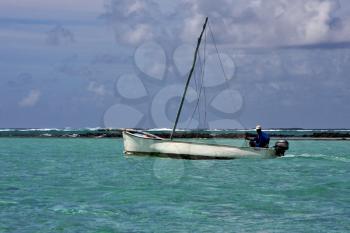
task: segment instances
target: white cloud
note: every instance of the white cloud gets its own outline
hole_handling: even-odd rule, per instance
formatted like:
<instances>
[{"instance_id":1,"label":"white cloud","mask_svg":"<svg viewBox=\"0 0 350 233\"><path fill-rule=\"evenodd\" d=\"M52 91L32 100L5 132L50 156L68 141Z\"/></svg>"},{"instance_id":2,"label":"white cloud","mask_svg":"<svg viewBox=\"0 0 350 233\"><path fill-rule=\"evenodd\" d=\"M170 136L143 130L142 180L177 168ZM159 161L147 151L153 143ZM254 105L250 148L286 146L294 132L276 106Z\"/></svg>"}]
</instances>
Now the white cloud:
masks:
<instances>
[{"instance_id":1,"label":"white cloud","mask_svg":"<svg viewBox=\"0 0 350 233\"><path fill-rule=\"evenodd\" d=\"M198 36L205 16L209 17L211 26L218 42L238 47L264 47L287 46L318 43L346 41L350 40L350 27L347 23L350 19L344 13L336 15L340 6L337 0L296 0L292 1L282 0L238 0L234 1L222 0L182 0L172 4L173 11L161 10L170 4L161 4L156 0L110 0L105 16L112 24L115 30L117 39L121 42L129 44L138 44L150 39L155 39L159 41L175 41L179 43L188 42L193 43ZM333 26L336 21L337 26ZM172 14L168 12L177 12Z\"/></svg>"},{"instance_id":2,"label":"white cloud","mask_svg":"<svg viewBox=\"0 0 350 233\"><path fill-rule=\"evenodd\" d=\"M186 19L187 23L186 23L182 33L181 36L183 40L190 40L191 42L191 39L198 37L198 32L201 27L203 24L203 19L206 18L202 15L200 14L196 14Z\"/></svg>"},{"instance_id":3,"label":"white cloud","mask_svg":"<svg viewBox=\"0 0 350 233\"><path fill-rule=\"evenodd\" d=\"M100 85L93 81L91 82L90 82L87 88L87 90L96 94L97 95L103 96L107 94L107 92L104 85L102 84Z\"/></svg>"},{"instance_id":4,"label":"white cloud","mask_svg":"<svg viewBox=\"0 0 350 233\"><path fill-rule=\"evenodd\" d=\"M137 13L145 9L146 7L144 3L144 2L139 1L135 1L130 3L132 4L130 5L129 5L126 13L128 14L126 15L129 15L133 13Z\"/></svg>"},{"instance_id":5,"label":"white cloud","mask_svg":"<svg viewBox=\"0 0 350 233\"><path fill-rule=\"evenodd\" d=\"M40 98L41 92L38 90L31 90L27 96L25 97L18 103L20 107L32 107L36 105Z\"/></svg>"},{"instance_id":6,"label":"white cloud","mask_svg":"<svg viewBox=\"0 0 350 233\"><path fill-rule=\"evenodd\" d=\"M127 27L123 34L120 35L120 38L123 42L131 44L137 44L144 41L149 40L153 38L153 34L152 29L149 25L145 24L139 24L132 28L133 27Z\"/></svg>"},{"instance_id":7,"label":"white cloud","mask_svg":"<svg viewBox=\"0 0 350 233\"><path fill-rule=\"evenodd\" d=\"M91 1L87 4L86 0L73 0L75 1L67 0L54 1L40 0L18 0L14 1L0 1L0 9L6 10L11 9L20 8L24 8L32 10L34 9L54 11L55 10L63 11L68 10L66 11L93 12L97 12L103 10L104 2L106 0L97 0Z\"/></svg>"},{"instance_id":8,"label":"white cloud","mask_svg":"<svg viewBox=\"0 0 350 233\"><path fill-rule=\"evenodd\" d=\"M315 41L320 41L324 39L327 39L328 33L330 29L330 25L327 23L329 22L331 17L330 15L332 8L332 6L330 2L307 2L309 3L305 5L306 12L313 14L312 18L311 16L309 20L309 21L305 23L304 27L305 39L308 43L309 40L311 43Z\"/></svg>"},{"instance_id":9,"label":"white cloud","mask_svg":"<svg viewBox=\"0 0 350 233\"><path fill-rule=\"evenodd\" d=\"M337 33L331 26L332 16L337 10L337 2L333 0L303 0L287 1L283 0L249 1L229 1L221 0L213 2L208 0L197 0L191 1L192 7L192 16L189 21L198 19L198 15L207 16L211 17L212 28L218 40L224 43L232 43L239 46L266 46L293 45L315 43L325 42L339 40L346 40L350 39L349 35L342 38L336 38L333 34ZM188 36L188 28L193 26L186 23L183 34Z\"/></svg>"},{"instance_id":10,"label":"white cloud","mask_svg":"<svg viewBox=\"0 0 350 233\"><path fill-rule=\"evenodd\" d=\"M158 0L110 0L106 2L106 11L104 16L112 26L115 32L115 36L118 41L119 42L130 45L136 45L154 39L160 39L165 42L164 38L168 38L167 41L171 38L176 38L175 36L171 37L169 35L174 33L172 26L172 24L181 25L183 21L182 12L174 9L181 9L181 1L175 4L172 2L168 1L168 3ZM176 13L176 19L173 17L172 12ZM168 9L171 5L173 9ZM171 28L171 33L169 30Z\"/></svg>"}]
</instances>

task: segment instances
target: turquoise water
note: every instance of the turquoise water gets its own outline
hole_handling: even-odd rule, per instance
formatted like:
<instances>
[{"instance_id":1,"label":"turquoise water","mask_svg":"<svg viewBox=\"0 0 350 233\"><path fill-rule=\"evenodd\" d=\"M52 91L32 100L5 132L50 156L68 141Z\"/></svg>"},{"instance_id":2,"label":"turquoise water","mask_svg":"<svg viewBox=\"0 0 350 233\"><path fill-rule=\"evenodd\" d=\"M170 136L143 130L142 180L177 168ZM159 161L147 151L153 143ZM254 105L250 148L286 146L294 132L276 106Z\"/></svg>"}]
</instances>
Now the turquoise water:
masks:
<instances>
[{"instance_id":1,"label":"turquoise water","mask_svg":"<svg viewBox=\"0 0 350 233\"><path fill-rule=\"evenodd\" d=\"M142 157L126 157L122 155L122 139L16 138L0 138L0 232L350 232L350 141L290 141L290 150L284 158L264 160L247 159L224 161L189 161ZM226 143L243 144L238 140L227 140Z\"/></svg>"}]
</instances>

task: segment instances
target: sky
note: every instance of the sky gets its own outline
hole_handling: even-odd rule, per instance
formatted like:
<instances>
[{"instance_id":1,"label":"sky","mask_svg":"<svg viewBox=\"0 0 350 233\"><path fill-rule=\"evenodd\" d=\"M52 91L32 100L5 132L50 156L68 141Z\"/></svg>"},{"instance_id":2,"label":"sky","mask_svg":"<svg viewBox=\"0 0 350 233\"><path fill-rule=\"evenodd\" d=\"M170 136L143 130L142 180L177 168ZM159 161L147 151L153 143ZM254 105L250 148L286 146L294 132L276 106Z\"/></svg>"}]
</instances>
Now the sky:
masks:
<instances>
[{"instance_id":1,"label":"sky","mask_svg":"<svg viewBox=\"0 0 350 233\"><path fill-rule=\"evenodd\" d=\"M0 128L73 128L96 127L121 128L172 128L183 90L193 58L194 51L205 17L209 17L209 24L204 34L194 75L189 88L179 124L179 128L251 128L260 123L265 128L350 128L350 91L350 2L343 0L216 0L90 0L65 0L55 1L33 0L2 0L0 6Z\"/></svg>"}]
</instances>

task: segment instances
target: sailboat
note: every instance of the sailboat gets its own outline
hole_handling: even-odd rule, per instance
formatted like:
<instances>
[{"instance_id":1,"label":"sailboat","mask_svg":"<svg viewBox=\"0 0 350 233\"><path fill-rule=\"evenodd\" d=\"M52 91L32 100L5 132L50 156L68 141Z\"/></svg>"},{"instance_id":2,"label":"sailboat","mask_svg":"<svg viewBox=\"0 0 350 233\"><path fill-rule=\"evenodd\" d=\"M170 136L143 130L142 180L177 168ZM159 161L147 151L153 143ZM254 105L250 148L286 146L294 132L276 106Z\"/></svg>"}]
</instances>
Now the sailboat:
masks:
<instances>
[{"instance_id":1,"label":"sailboat","mask_svg":"<svg viewBox=\"0 0 350 233\"><path fill-rule=\"evenodd\" d=\"M183 140L173 140L174 135L184 102L189 84L194 70L202 37L208 22L208 17L206 17L200 36L199 36L194 56L193 63L188 76L175 121L170 138L163 138L153 134L139 130L127 129L123 130L124 153L128 155L143 155L163 157L168 157L182 159L201 159L205 160L210 159L225 159L248 158L271 158L281 156L283 156L286 150L288 150L288 142L284 140L277 141L274 147L264 148L245 146L240 147L236 146L223 145L211 143L199 142L191 142Z\"/></svg>"}]
</instances>

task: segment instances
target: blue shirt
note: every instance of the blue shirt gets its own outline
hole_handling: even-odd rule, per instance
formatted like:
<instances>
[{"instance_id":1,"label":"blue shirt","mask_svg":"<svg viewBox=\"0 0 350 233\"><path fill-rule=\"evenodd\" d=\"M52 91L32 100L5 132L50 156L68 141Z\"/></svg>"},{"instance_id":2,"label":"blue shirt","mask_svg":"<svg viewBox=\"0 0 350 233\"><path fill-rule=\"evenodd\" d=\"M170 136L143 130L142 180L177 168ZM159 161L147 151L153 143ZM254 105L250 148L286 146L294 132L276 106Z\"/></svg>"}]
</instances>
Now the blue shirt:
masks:
<instances>
[{"instance_id":1,"label":"blue shirt","mask_svg":"<svg viewBox=\"0 0 350 233\"><path fill-rule=\"evenodd\" d=\"M260 131L262 132L259 132L257 136L254 140L256 143L256 147L268 147L268 146L270 139L268 134L264 132Z\"/></svg>"}]
</instances>

